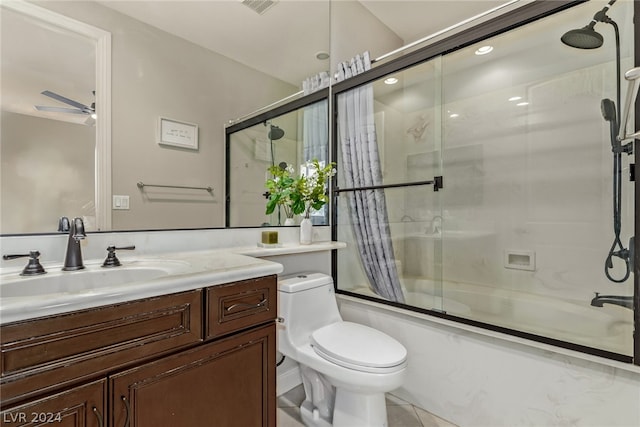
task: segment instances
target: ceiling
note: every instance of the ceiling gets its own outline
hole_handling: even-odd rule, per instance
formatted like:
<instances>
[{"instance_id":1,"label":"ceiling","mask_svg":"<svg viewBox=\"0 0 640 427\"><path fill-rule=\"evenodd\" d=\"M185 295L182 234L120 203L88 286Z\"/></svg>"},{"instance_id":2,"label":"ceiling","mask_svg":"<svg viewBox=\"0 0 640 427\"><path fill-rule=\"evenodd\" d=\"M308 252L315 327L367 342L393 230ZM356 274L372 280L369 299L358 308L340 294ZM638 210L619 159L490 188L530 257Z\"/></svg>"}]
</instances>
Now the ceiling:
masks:
<instances>
[{"instance_id":1,"label":"ceiling","mask_svg":"<svg viewBox=\"0 0 640 427\"><path fill-rule=\"evenodd\" d=\"M513 2L476 0L332 0L281 0L261 15L243 5L240 0L144 0L138 1L90 0L185 39L296 86L306 77L323 70L329 70L336 59L332 58L321 63L314 57L318 51L330 51L330 20L336 32L336 15L340 13L340 22L352 23L358 33L362 33L361 46L377 46L375 39L381 33L395 38L393 49L439 31L490 9ZM29 19L15 20L2 8L2 108L37 116L34 105L66 106L39 93L44 90L50 90L87 105L93 101L95 57L86 40L70 40L71 36L49 26L45 27ZM69 114L56 116L48 112L46 117L83 123L86 117ZM340 48L358 41L340 37ZM503 12L530 2L522 0L500 11ZM75 61L59 61L63 57L68 58L71 54ZM12 48L8 40L19 40ZM580 26L584 25L584 17L579 17ZM567 28L574 28L574 24L567 23ZM554 49L559 49L559 43L554 43ZM553 58L544 58L548 62L553 62Z\"/></svg>"},{"instance_id":2,"label":"ceiling","mask_svg":"<svg viewBox=\"0 0 640 427\"><path fill-rule=\"evenodd\" d=\"M330 52L330 14L342 14L342 20L360 26L362 17L370 13L369 20L374 22L374 29L357 29L363 31L393 34L403 45L502 4L507 1L463 0L438 1L434 0L349 0L351 4L349 8L335 6L336 1L346 5L346 0L334 0L333 12L329 0L279 0L263 14L259 14L242 4L241 0L153 0L129 1L107 0L90 0L199 45L296 86L306 77L330 69L333 59L320 61L316 58L317 52ZM34 106L68 107L62 103L41 94L45 89L87 105L93 102L95 58L91 42L51 26L2 8L2 109L15 112L81 124L87 121L88 116L37 111ZM375 44L370 39L370 35L364 35L363 47ZM63 61L59 58L74 58ZM21 43L10 43L18 39Z\"/></svg>"},{"instance_id":3,"label":"ceiling","mask_svg":"<svg viewBox=\"0 0 640 427\"><path fill-rule=\"evenodd\" d=\"M330 2L326 0L280 0L261 15L242 4L241 0L190 1L186 0L160 1L155 0L129 1L95 0L103 5L237 61L297 86L306 77L314 74L323 67L329 69L329 63L319 65L315 56L317 52L330 50L329 41ZM379 21L406 44L488 10L509 2L505 0L492 1L480 0L349 0L363 7L350 8L347 12L355 15L344 18L358 26L359 20L358 14L369 12Z\"/></svg>"}]
</instances>

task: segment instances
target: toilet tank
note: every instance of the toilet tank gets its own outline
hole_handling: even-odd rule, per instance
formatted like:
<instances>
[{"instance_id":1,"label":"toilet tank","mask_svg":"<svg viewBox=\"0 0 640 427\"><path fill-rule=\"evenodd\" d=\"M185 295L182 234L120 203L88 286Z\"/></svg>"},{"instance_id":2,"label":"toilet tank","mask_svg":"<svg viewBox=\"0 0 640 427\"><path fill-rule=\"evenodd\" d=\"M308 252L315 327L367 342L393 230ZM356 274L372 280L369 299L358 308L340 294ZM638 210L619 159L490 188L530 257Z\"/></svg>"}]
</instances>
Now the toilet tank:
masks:
<instances>
[{"instance_id":1,"label":"toilet tank","mask_svg":"<svg viewBox=\"0 0 640 427\"><path fill-rule=\"evenodd\" d=\"M325 274L319 273L304 273L291 276L286 276L279 279L278 284L278 315L282 320L278 333L278 350L285 355L292 355L296 347L307 344L312 332L321 327L342 320L338 310L332 277Z\"/></svg>"}]
</instances>

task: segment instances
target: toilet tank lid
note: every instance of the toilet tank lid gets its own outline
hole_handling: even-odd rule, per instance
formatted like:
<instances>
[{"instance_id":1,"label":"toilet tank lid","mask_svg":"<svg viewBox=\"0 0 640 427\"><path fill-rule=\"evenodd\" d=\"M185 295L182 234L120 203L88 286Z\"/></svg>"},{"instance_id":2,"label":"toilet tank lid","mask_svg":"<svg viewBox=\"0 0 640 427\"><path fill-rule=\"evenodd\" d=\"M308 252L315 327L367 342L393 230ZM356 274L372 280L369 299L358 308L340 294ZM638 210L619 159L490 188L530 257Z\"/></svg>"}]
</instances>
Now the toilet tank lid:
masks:
<instances>
[{"instance_id":1,"label":"toilet tank lid","mask_svg":"<svg viewBox=\"0 0 640 427\"><path fill-rule=\"evenodd\" d=\"M302 291L322 286L332 285L333 281L331 276L322 273L312 272L307 273L301 273L293 275L280 277L278 281L278 290L287 293L293 293Z\"/></svg>"}]
</instances>

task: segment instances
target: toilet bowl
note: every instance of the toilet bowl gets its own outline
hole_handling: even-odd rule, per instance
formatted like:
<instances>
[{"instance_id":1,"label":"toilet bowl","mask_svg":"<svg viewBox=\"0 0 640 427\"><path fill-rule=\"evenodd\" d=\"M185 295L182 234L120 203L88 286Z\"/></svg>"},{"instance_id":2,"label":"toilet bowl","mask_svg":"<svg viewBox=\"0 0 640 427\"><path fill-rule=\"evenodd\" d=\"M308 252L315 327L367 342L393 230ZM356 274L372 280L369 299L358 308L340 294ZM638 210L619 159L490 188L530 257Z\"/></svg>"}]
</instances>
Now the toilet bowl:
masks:
<instances>
[{"instance_id":1,"label":"toilet bowl","mask_svg":"<svg viewBox=\"0 0 640 427\"><path fill-rule=\"evenodd\" d=\"M393 338L375 329L360 324L343 321L338 311L332 278L322 273L307 273L294 276L284 277L279 280L278 287L279 326L278 331L278 351L299 363L306 397L300 408L302 419L307 426L363 427L387 426L385 393L399 387L403 381L407 364L406 348Z\"/></svg>"}]
</instances>

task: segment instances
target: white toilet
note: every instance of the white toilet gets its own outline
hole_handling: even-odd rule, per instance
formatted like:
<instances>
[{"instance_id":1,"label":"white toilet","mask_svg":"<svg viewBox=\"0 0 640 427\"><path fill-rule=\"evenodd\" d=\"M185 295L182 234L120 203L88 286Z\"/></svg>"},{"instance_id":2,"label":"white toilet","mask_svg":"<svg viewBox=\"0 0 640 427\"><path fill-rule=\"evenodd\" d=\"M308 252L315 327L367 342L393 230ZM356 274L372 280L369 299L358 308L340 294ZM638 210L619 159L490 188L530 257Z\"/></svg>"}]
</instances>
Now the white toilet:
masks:
<instances>
[{"instance_id":1,"label":"white toilet","mask_svg":"<svg viewBox=\"0 0 640 427\"><path fill-rule=\"evenodd\" d=\"M281 278L278 284L278 304L281 321L278 331L278 351L299 363L306 397L300 408L302 419L307 426L363 427L387 426L385 393L399 387L403 381L407 364L407 351L398 341L375 329L355 323L343 321L338 310L332 277L319 273L308 273Z\"/></svg>"}]
</instances>

